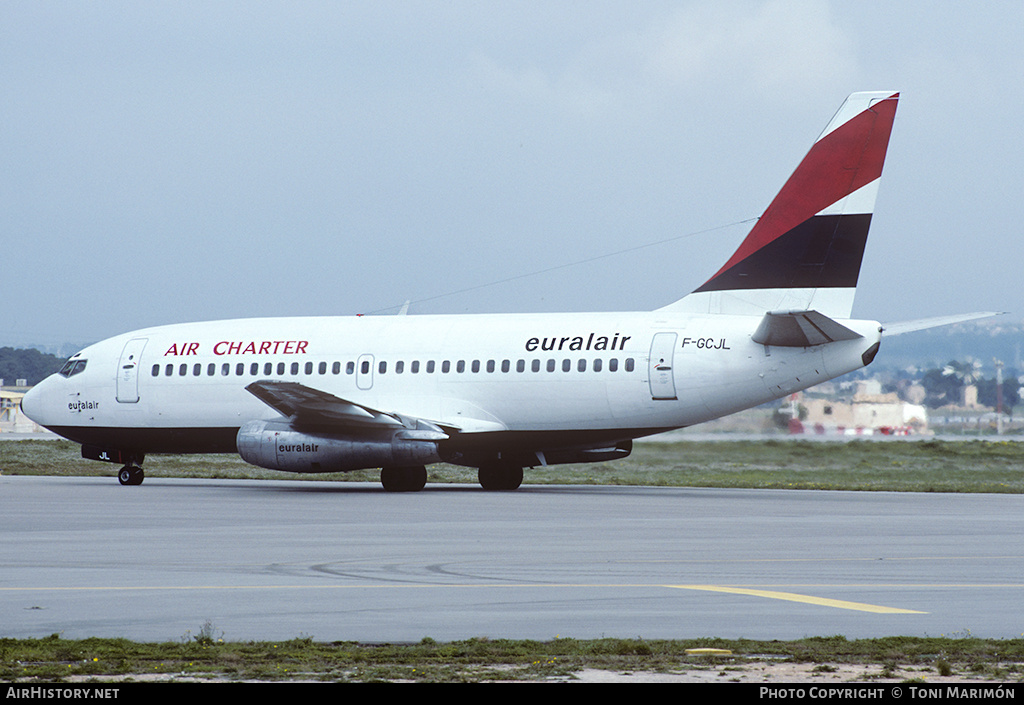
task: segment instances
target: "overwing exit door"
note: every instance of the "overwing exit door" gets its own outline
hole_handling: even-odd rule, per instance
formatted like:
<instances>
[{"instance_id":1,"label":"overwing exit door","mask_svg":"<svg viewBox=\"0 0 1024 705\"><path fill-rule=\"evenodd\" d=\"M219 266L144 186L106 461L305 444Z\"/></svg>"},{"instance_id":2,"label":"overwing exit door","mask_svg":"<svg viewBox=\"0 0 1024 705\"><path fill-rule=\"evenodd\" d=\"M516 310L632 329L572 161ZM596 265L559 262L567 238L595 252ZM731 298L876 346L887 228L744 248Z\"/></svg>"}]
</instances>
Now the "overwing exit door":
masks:
<instances>
[{"instance_id":1,"label":"overwing exit door","mask_svg":"<svg viewBox=\"0 0 1024 705\"><path fill-rule=\"evenodd\" d=\"M356 371L356 379L357 387L361 390L368 390L372 388L373 382L373 374L374 356L370 354L363 354L358 357Z\"/></svg>"}]
</instances>

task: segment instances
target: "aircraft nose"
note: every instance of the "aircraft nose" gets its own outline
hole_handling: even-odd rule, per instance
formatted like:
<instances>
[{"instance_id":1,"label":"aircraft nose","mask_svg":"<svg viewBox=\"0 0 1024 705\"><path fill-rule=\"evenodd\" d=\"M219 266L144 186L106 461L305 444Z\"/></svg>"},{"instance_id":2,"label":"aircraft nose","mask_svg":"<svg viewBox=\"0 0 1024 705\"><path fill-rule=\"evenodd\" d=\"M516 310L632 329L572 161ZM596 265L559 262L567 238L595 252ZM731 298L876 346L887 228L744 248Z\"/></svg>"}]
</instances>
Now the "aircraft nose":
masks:
<instances>
[{"instance_id":1,"label":"aircraft nose","mask_svg":"<svg viewBox=\"0 0 1024 705\"><path fill-rule=\"evenodd\" d=\"M44 380L31 388L22 399L20 404L22 413L33 421L41 425L45 425L44 421L43 398L45 394L45 387L48 380Z\"/></svg>"}]
</instances>

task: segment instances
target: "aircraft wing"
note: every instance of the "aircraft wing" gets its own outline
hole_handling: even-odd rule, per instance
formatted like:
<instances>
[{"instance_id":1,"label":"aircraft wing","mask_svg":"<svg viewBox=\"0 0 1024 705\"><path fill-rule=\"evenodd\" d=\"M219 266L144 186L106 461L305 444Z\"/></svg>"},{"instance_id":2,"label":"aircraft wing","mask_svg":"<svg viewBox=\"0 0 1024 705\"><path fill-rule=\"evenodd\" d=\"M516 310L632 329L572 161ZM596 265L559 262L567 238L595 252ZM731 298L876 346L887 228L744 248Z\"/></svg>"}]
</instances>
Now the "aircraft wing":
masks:
<instances>
[{"instance_id":1,"label":"aircraft wing","mask_svg":"<svg viewBox=\"0 0 1024 705\"><path fill-rule=\"evenodd\" d=\"M386 429L398 430L403 438L409 440L444 440L461 429L455 426L439 424L428 420L380 411L295 382L263 380L247 385L246 390L266 404L285 416L291 417L297 425L325 425L353 431L368 431Z\"/></svg>"},{"instance_id":2,"label":"aircraft wing","mask_svg":"<svg viewBox=\"0 0 1024 705\"><path fill-rule=\"evenodd\" d=\"M898 335L973 320L1001 315L1003 312L976 312L972 313L920 319L886 324L882 326L884 336Z\"/></svg>"}]
</instances>

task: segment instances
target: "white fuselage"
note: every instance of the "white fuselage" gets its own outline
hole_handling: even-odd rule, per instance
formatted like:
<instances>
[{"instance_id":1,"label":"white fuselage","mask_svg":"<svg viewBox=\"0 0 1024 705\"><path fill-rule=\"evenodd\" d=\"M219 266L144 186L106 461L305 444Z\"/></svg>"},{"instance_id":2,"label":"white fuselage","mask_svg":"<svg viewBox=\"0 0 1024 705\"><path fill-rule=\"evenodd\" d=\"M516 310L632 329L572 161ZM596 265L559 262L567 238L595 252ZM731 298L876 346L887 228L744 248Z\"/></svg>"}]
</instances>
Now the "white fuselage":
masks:
<instances>
[{"instance_id":1,"label":"white fuselage","mask_svg":"<svg viewBox=\"0 0 1024 705\"><path fill-rule=\"evenodd\" d=\"M459 429L461 436L526 432L576 433L588 443L624 439L695 424L769 401L862 367L864 352L880 340L878 323L867 321L842 322L864 338L802 348L767 347L750 340L760 316L700 315L658 311L637 313L472 315L250 319L161 326L132 332L90 346L75 357L87 361L82 373L66 377L55 374L36 387L25 400L25 411L38 422L80 442L115 443L119 433L148 440L121 444L147 451L200 452L234 448L212 447L204 431L223 430L221 440L250 420L281 417L244 388L256 380L293 381L367 407L417 417Z\"/></svg>"}]
</instances>

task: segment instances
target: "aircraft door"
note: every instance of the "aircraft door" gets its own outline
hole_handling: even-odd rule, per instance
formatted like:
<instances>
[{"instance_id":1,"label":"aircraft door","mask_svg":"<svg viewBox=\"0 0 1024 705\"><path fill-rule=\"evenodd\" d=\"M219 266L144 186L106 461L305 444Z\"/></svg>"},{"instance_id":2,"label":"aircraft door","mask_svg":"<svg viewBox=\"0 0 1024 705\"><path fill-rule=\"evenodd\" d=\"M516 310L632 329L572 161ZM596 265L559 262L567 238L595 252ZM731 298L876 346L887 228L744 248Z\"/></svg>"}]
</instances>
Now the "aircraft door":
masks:
<instances>
[{"instance_id":1,"label":"aircraft door","mask_svg":"<svg viewBox=\"0 0 1024 705\"><path fill-rule=\"evenodd\" d=\"M116 400L121 403L136 403L140 400L138 385L139 370L141 362L141 354L149 339L131 339L126 343L119 360L118 365L116 387Z\"/></svg>"},{"instance_id":2,"label":"aircraft door","mask_svg":"<svg viewBox=\"0 0 1024 705\"><path fill-rule=\"evenodd\" d=\"M367 390L371 389L373 382L373 377L374 357L370 354L364 354L359 356L356 366L356 379L357 387L362 390Z\"/></svg>"},{"instance_id":3,"label":"aircraft door","mask_svg":"<svg viewBox=\"0 0 1024 705\"><path fill-rule=\"evenodd\" d=\"M661 332L654 335L651 347L649 361L649 380L651 395L654 400L677 400L674 378L673 365L677 333Z\"/></svg>"}]
</instances>

